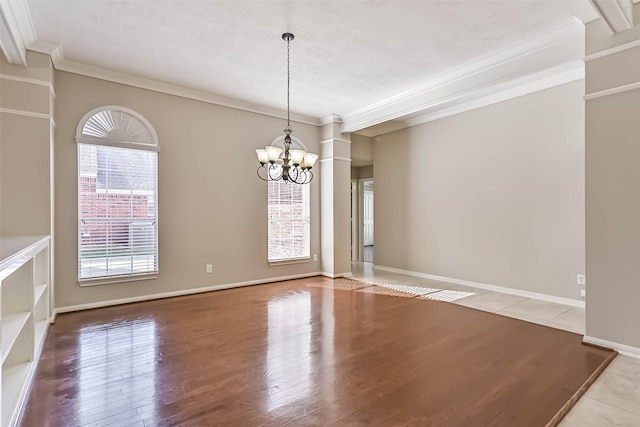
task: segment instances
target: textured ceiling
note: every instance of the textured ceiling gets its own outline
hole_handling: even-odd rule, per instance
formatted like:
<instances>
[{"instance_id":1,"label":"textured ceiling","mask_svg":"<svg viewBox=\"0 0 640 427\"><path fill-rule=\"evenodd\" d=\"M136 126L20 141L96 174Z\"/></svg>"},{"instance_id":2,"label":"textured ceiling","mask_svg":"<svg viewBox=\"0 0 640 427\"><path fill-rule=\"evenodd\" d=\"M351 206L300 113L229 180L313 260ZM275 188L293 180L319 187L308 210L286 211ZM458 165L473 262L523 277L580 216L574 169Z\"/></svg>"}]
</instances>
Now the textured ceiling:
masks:
<instances>
[{"instance_id":1,"label":"textured ceiling","mask_svg":"<svg viewBox=\"0 0 640 427\"><path fill-rule=\"evenodd\" d=\"M144 1L133 0L47 1L27 0L39 40L62 45L65 59L101 67L279 109L286 109L286 43L280 38L283 32L292 31L297 38L291 43L292 88L291 108L294 112L316 117L348 113L424 83L435 77L571 23L571 13L586 8L589 0L506 0L498 1L462 0L400 1L396 0L278 1Z\"/></svg>"}]
</instances>

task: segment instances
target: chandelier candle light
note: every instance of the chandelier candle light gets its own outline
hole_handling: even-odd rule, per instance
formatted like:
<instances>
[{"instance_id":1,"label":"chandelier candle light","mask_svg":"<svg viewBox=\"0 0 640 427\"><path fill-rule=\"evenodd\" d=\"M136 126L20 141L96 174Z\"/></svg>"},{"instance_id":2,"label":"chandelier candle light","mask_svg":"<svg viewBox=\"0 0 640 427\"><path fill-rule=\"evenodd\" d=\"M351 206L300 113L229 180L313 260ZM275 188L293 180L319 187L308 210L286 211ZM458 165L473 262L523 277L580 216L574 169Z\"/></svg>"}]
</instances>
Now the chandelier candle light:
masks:
<instances>
[{"instance_id":1,"label":"chandelier candle light","mask_svg":"<svg viewBox=\"0 0 640 427\"><path fill-rule=\"evenodd\" d=\"M263 149L256 149L257 154L260 165L257 171L258 176L263 180L268 181L274 181L283 180L284 182L298 184L308 184L313 178L313 174L311 170L317 160L318 155L301 150L291 149L291 145L292 141L290 135L292 131L290 123L290 41L294 39L294 35L290 33L284 33L281 38L287 42L287 124L284 130L285 134L284 141L284 150L275 146L268 146Z\"/></svg>"}]
</instances>

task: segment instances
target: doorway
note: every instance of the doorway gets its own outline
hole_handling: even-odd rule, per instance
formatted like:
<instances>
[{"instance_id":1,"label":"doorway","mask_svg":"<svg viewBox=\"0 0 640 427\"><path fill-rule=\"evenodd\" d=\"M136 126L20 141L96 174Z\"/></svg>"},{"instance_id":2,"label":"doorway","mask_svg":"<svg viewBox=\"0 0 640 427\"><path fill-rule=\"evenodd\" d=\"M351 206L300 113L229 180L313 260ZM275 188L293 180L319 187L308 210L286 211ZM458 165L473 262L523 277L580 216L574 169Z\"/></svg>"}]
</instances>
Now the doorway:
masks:
<instances>
[{"instance_id":1,"label":"doorway","mask_svg":"<svg viewBox=\"0 0 640 427\"><path fill-rule=\"evenodd\" d=\"M374 182L372 179L362 180L363 187L362 212L362 229L363 259L364 262L374 262Z\"/></svg>"},{"instance_id":2,"label":"doorway","mask_svg":"<svg viewBox=\"0 0 640 427\"><path fill-rule=\"evenodd\" d=\"M374 263L374 182L372 178L364 179L351 179L351 259L355 262L365 262Z\"/></svg>"}]
</instances>

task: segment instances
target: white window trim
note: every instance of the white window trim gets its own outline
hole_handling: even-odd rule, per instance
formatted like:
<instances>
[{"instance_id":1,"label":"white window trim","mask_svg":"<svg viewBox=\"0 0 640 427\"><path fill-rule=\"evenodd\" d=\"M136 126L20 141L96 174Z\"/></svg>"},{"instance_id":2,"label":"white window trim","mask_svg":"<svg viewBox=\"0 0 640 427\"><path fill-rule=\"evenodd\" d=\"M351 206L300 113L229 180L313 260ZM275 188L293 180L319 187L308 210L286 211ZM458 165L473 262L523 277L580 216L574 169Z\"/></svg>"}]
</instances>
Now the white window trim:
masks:
<instances>
[{"instance_id":1,"label":"white window trim","mask_svg":"<svg viewBox=\"0 0 640 427\"><path fill-rule=\"evenodd\" d=\"M98 278L78 279L79 286L83 287L96 286L108 284L129 282L155 279L158 277L159 271L157 270L152 273L140 273L128 275L119 275L109 276Z\"/></svg>"},{"instance_id":2,"label":"white window trim","mask_svg":"<svg viewBox=\"0 0 640 427\"><path fill-rule=\"evenodd\" d=\"M278 266L283 265L296 264L309 263L310 261L310 255L309 257L291 258L272 261L268 261L269 266Z\"/></svg>"},{"instance_id":3,"label":"white window trim","mask_svg":"<svg viewBox=\"0 0 640 427\"><path fill-rule=\"evenodd\" d=\"M147 119L135 111L125 107L110 105L95 108L85 114L79 122L76 131L76 143L88 145L105 146L155 152L159 152L160 148L156 131ZM133 142L104 138L91 137L83 135L84 126L88 120L101 111L120 111L128 114L139 120L149 132L152 140L148 143ZM154 199L156 230L156 244L155 251L156 261L155 270L147 272L87 278L80 278L78 269L78 283L81 287L155 279L159 273L159 229L157 224L158 220L158 181L157 156L156 158L155 191L147 191L135 190L131 193L127 191L110 191L114 194L153 195ZM80 248L80 227L78 220L77 238L79 250ZM105 194L107 190L96 189L96 193ZM80 265L80 251L78 250L77 264ZM80 211L80 200L78 195L78 210ZM78 170L77 176L79 185L80 174Z\"/></svg>"},{"instance_id":4,"label":"white window trim","mask_svg":"<svg viewBox=\"0 0 640 427\"><path fill-rule=\"evenodd\" d=\"M96 145L116 147L120 148L135 149L147 151L151 151L160 152L161 148L160 146L140 143L134 142L120 141L114 140L108 140L84 136L76 136L76 142L79 143L91 145Z\"/></svg>"},{"instance_id":5,"label":"white window trim","mask_svg":"<svg viewBox=\"0 0 640 427\"><path fill-rule=\"evenodd\" d=\"M149 150L152 151L159 151L160 149L158 137L152 125L146 118L135 111L125 107L112 105L108 105L95 108L84 115L79 122L76 131L76 142L89 144L104 145L124 143L128 144L126 148L131 148L132 144L147 147L157 147L157 150ZM88 137L83 135L83 129L86 122L94 115L102 111L108 111L106 110L120 111L124 112L134 117L142 122L150 133L153 141L149 144L134 143L130 142L105 139ZM86 139L91 142L82 141Z\"/></svg>"}]
</instances>

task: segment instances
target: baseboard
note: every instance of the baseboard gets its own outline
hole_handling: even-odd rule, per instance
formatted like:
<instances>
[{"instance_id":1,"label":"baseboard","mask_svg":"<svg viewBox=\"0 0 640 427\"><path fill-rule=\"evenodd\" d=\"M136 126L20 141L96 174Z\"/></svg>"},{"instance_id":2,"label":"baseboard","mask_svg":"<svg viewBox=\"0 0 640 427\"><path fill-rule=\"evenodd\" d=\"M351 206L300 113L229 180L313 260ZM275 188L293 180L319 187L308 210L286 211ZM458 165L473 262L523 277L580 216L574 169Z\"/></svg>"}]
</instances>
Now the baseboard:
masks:
<instances>
[{"instance_id":1,"label":"baseboard","mask_svg":"<svg viewBox=\"0 0 640 427\"><path fill-rule=\"evenodd\" d=\"M227 289L269 283L304 278L325 275L322 271L301 274L248 281L217 285L156 294L145 295L127 298L97 302L56 308L53 313L54 317L58 314L123 304L174 297Z\"/></svg>"},{"instance_id":2,"label":"baseboard","mask_svg":"<svg viewBox=\"0 0 640 427\"><path fill-rule=\"evenodd\" d=\"M610 348L617 351L620 355L626 356L637 359L640 359L640 348L630 346L614 342L592 337L585 335L583 338L583 342L589 344Z\"/></svg>"},{"instance_id":3,"label":"baseboard","mask_svg":"<svg viewBox=\"0 0 640 427\"><path fill-rule=\"evenodd\" d=\"M520 296L530 298L583 308L585 307L585 302L578 300L522 290L511 288L452 278L416 272L377 265L372 266L377 270L397 273L434 280L463 285L473 287Z\"/></svg>"},{"instance_id":4,"label":"baseboard","mask_svg":"<svg viewBox=\"0 0 640 427\"><path fill-rule=\"evenodd\" d=\"M322 276L330 278L350 277L354 276L353 275L352 272L338 273L336 273L322 272Z\"/></svg>"}]
</instances>

